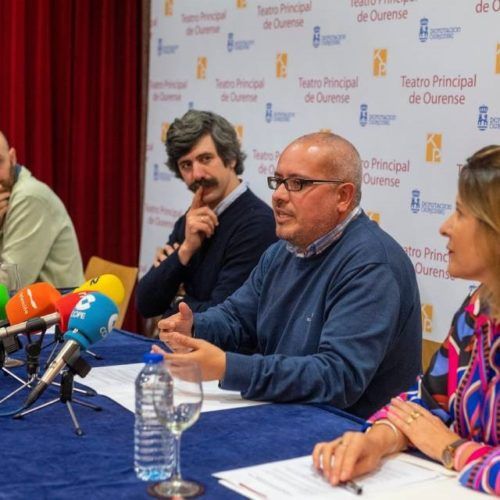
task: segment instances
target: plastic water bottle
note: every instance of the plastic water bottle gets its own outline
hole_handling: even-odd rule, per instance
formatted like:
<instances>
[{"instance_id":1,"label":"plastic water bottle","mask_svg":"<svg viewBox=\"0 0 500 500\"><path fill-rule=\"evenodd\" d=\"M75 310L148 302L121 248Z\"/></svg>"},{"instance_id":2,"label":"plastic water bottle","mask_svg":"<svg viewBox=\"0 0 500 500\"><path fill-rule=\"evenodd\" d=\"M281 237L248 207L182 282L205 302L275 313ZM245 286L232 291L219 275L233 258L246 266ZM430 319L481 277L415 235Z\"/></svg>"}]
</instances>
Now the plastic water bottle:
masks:
<instances>
[{"instance_id":1,"label":"plastic water bottle","mask_svg":"<svg viewBox=\"0 0 500 500\"><path fill-rule=\"evenodd\" d=\"M148 353L144 355L145 365L137 377L135 385L135 394L136 398L134 438L134 469L138 478L147 481L157 481L167 479L171 476L174 465L175 453L173 437L170 433L158 420L154 404L154 392L160 386L171 384L171 378L163 364L163 358L162 354Z\"/></svg>"}]
</instances>

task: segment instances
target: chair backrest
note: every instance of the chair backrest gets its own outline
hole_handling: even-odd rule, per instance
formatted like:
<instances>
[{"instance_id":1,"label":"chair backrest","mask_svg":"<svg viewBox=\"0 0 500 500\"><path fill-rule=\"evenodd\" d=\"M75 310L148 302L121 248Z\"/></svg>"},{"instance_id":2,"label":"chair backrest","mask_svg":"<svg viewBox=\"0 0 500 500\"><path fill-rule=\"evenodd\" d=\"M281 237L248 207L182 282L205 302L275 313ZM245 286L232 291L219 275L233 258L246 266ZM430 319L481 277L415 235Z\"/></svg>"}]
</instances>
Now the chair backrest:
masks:
<instances>
[{"instance_id":1,"label":"chair backrest","mask_svg":"<svg viewBox=\"0 0 500 500\"><path fill-rule=\"evenodd\" d=\"M85 279L87 280L103 274L114 274L122 281L125 291L125 295L122 303L118 305L119 313L115 328L121 328L127 311L128 306L137 278L138 268L136 267L127 266L109 261L93 255L88 262L85 271Z\"/></svg>"},{"instance_id":2,"label":"chair backrest","mask_svg":"<svg viewBox=\"0 0 500 500\"><path fill-rule=\"evenodd\" d=\"M425 373L428 367L432 357L439 348L441 343L424 339L423 338L422 351L422 360L423 372Z\"/></svg>"}]
</instances>

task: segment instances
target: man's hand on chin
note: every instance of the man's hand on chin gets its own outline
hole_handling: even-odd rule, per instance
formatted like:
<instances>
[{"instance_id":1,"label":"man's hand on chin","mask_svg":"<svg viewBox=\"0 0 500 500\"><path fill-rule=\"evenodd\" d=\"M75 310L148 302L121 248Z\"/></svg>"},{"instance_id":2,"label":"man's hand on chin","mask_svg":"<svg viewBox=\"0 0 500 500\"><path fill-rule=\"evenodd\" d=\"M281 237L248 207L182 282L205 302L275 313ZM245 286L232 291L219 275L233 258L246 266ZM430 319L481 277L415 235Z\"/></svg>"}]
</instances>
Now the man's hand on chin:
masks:
<instances>
[{"instance_id":1,"label":"man's hand on chin","mask_svg":"<svg viewBox=\"0 0 500 500\"><path fill-rule=\"evenodd\" d=\"M206 238L210 238L215 232L216 228L219 225L217 216L214 211L204 204L203 199L203 187L199 187L194 196L192 204L186 215L185 238L178 250L178 254L179 260L183 265L187 266L192 257L199 249Z\"/></svg>"}]
</instances>

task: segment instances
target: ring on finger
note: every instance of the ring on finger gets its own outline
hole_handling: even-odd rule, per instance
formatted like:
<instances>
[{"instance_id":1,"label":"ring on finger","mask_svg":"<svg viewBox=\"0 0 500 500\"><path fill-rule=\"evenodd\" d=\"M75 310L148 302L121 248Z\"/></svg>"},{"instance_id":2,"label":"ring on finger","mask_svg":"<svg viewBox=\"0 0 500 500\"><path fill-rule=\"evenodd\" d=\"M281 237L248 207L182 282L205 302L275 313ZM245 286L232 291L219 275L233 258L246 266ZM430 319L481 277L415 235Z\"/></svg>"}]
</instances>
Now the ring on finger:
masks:
<instances>
[{"instance_id":1,"label":"ring on finger","mask_svg":"<svg viewBox=\"0 0 500 500\"><path fill-rule=\"evenodd\" d=\"M416 419L420 417L421 415L422 414L415 410L410 413L412 414L410 414L413 419Z\"/></svg>"},{"instance_id":2,"label":"ring on finger","mask_svg":"<svg viewBox=\"0 0 500 500\"><path fill-rule=\"evenodd\" d=\"M412 425L411 424L414 420L415 419L411 416L409 416L405 421L408 425Z\"/></svg>"}]
</instances>

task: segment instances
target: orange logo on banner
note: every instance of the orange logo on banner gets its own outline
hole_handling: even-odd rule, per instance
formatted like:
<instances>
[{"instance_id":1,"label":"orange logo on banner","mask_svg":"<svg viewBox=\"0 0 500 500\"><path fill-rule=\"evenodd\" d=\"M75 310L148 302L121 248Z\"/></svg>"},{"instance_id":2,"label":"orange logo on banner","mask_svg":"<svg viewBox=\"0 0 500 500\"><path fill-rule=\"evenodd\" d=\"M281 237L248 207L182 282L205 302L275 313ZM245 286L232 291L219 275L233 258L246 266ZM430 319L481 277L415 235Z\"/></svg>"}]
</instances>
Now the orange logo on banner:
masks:
<instances>
[{"instance_id":1,"label":"orange logo on banner","mask_svg":"<svg viewBox=\"0 0 500 500\"><path fill-rule=\"evenodd\" d=\"M387 49L375 49L373 56L373 72L374 76L386 76L387 72L387 59L388 53Z\"/></svg>"},{"instance_id":2,"label":"orange logo on banner","mask_svg":"<svg viewBox=\"0 0 500 500\"><path fill-rule=\"evenodd\" d=\"M246 0L236 0L236 4L237 8L242 9L247 7L247 5Z\"/></svg>"},{"instance_id":3,"label":"orange logo on banner","mask_svg":"<svg viewBox=\"0 0 500 500\"><path fill-rule=\"evenodd\" d=\"M207 57L201 56L202 57L198 57L197 63L196 76L197 79L205 79L206 77L207 63Z\"/></svg>"},{"instance_id":4,"label":"orange logo on banner","mask_svg":"<svg viewBox=\"0 0 500 500\"><path fill-rule=\"evenodd\" d=\"M163 122L161 126L161 139L162 143L165 143L166 141L167 134L170 124L169 122Z\"/></svg>"},{"instance_id":5,"label":"orange logo on banner","mask_svg":"<svg viewBox=\"0 0 500 500\"><path fill-rule=\"evenodd\" d=\"M378 224L380 224L380 213L376 212L368 211L366 211L366 214L369 218L370 219Z\"/></svg>"},{"instance_id":6,"label":"orange logo on banner","mask_svg":"<svg viewBox=\"0 0 500 500\"><path fill-rule=\"evenodd\" d=\"M244 131L244 126L240 124L236 125L235 124L234 128L236 132L237 137L240 143L243 141Z\"/></svg>"},{"instance_id":7,"label":"orange logo on banner","mask_svg":"<svg viewBox=\"0 0 500 500\"><path fill-rule=\"evenodd\" d=\"M173 8L174 0L164 0L164 12L165 16L172 16L173 14Z\"/></svg>"},{"instance_id":8,"label":"orange logo on banner","mask_svg":"<svg viewBox=\"0 0 500 500\"><path fill-rule=\"evenodd\" d=\"M287 76L287 67L288 59L286 51L281 53L278 53L276 59L276 77L279 78L286 78Z\"/></svg>"},{"instance_id":9,"label":"orange logo on banner","mask_svg":"<svg viewBox=\"0 0 500 500\"><path fill-rule=\"evenodd\" d=\"M428 334L432 333L433 310L432 304L421 304L421 309L422 329L424 334Z\"/></svg>"},{"instance_id":10,"label":"orange logo on banner","mask_svg":"<svg viewBox=\"0 0 500 500\"><path fill-rule=\"evenodd\" d=\"M500 43L497 43L496 54L496 73L499 74L500 74Z\"/></svg>"},{"instance_id":11,"label":"orange logo on banner","mask_svg":"<svg viewBox=\"0 0 500 500\"><path fill-rule=\"evenodd\" d=\"M437 133L427 134L426 149L426 161L432 163L440 163L441 161L442 136L443 134Z\"/></svg>"}]
</instances>

